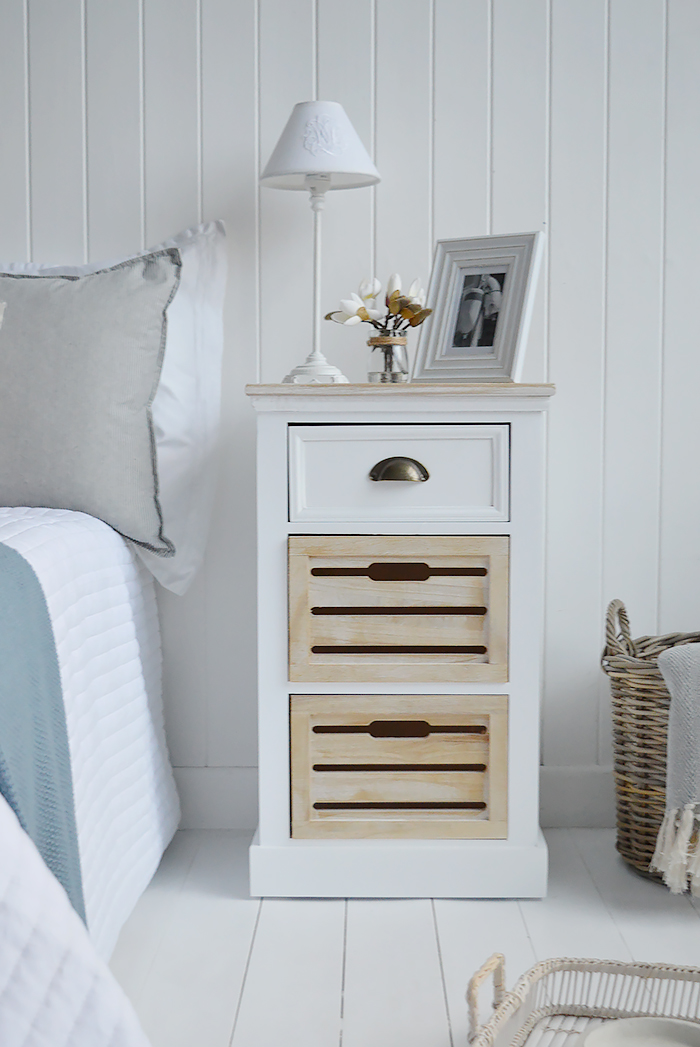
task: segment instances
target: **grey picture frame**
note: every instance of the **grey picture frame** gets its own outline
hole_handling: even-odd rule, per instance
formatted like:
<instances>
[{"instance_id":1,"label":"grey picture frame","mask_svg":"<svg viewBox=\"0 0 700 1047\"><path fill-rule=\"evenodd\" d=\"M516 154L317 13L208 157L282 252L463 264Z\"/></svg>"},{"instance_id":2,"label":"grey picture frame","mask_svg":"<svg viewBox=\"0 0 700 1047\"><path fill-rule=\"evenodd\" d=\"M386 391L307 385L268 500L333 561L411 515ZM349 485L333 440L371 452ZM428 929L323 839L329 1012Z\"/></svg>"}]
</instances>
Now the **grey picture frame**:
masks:
<instances>
[{"instance_id":1,"label":"grey picture frame","mask_svg":"<svg viewBox=\"0 0 700 1047\"><path fill-rule=\"evenodd\" d=\"M437 241L427 300L433 314L421 329L411 380L418 383L487 382L516 382L520 379L544 243L543 232L533 232Z\"/></svg>"}]
</instances>

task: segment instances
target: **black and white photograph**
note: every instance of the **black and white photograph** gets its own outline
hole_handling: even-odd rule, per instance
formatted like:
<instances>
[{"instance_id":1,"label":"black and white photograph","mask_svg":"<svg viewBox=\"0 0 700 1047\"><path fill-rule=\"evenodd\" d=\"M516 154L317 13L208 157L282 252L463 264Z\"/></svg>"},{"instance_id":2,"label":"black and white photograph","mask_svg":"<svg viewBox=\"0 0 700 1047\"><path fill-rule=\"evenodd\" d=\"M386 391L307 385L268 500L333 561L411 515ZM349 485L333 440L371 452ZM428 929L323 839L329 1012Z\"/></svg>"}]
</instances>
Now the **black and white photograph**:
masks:
<instances>
[{"instance_id":1,"label":"black and white photograph","mask_svg":"<svg viewBox=\"0 0 700 1047\"><path fill-rule=\"evenodd\" d=\"M491 347L495 344L496 331L503 300L506 272L486 272L481 274L465 275L459 307L452 340L452 348L467 348Z\"/></svg>"},{"instance_id":2,"label":"black and white photograph","mask_svg":"<svg viewBox=\"0 0 700 1047\"><path fill-rule=\"evenodd\" d=\"M517 382L522 372L523 359L542 251L543 233L534 232L437 241L426 304L433 310L430 326L421 331L411 381L428 383L451 382Z\"/></svg>"}]
</instances>

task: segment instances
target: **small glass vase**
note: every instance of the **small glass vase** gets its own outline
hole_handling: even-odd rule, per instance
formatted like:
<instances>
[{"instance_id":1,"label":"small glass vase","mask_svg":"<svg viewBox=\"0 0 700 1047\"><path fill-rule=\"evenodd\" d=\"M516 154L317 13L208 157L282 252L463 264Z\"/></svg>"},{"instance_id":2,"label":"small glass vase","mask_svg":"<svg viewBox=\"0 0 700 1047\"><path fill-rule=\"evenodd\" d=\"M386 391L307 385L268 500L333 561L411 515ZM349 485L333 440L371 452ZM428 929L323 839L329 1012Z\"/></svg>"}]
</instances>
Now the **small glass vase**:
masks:
<instances>
[{"instance_id":1,"label":"small glass vase","mask_svg":"<svg viewBox=\"0 0 700 1047\"><path fill-rule=\"evenodd\" d=\"M368 341L370 349L368 364L368 382L373 383L398 383L407 382L409 378L408 361L406 346L407 342L406 336L392 335L371 337Z\"/></svg>"}]
</instances>

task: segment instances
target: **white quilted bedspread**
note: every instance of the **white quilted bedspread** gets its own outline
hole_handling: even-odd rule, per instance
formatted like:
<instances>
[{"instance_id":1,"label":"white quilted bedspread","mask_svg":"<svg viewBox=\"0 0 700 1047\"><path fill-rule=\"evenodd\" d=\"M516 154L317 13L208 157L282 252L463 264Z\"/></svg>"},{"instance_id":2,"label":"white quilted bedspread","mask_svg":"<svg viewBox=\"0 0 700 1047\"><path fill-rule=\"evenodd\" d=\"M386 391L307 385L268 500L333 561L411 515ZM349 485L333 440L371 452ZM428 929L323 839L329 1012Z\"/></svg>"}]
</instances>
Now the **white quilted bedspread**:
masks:
<instances>
[{"instance_id":1,"label":"white quilted bedspread","mask_svg":"<svg viewBox=\"0 0 700 1047\"><path fill-rule=\"evenodd\" d=\"M0 508L0 541L17 550L30 563L42 584L53 626L66 710L84 895L90 937L101 956L108 959L123 924L154 873L179 821L179 806L165 742L162 711L160 638L153 580L126 542L106 524L82 513L38 508Z\"/></svg>"},{"instance_id":2,"label":"white quilted bedspread","mask_svg":"<svg viewBox=\"0 0 700 1047\"><path fill-rule=\"evenodd\" d=\"M4 799L0 795L0 841L2 857L0 864L0 1044L4 1047L148 1047L147 1040L126 997L102 959L97 954L79 917L73 910L64 891L47 867Z\"/></svg>"}]
</instances>

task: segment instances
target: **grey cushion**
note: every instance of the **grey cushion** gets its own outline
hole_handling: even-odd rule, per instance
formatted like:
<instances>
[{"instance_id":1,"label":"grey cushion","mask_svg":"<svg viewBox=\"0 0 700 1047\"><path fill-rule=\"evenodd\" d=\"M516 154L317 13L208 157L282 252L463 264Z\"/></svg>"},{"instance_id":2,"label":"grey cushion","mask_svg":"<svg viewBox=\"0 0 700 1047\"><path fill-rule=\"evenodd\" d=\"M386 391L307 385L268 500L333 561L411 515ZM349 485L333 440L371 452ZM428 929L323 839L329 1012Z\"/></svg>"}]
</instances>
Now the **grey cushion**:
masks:
<instances>
[{"instance_id":1,"label":"grey cushion","mask_svg":"<svg viewBox=\"0 0 700 1047\"><path fill-rule=\"evenodd\" d=\"M0 276L0 300L7 303L0 339L0 504L7 506L41 506L82 511L105 521L124 536L160 555L173 555L174 547L162 530L151 406L159 380L166 335L166 310L179 284L181 261L178 249L168 248L82 277L17 274Z\"/></svg>"}]
</instances>

